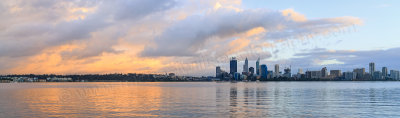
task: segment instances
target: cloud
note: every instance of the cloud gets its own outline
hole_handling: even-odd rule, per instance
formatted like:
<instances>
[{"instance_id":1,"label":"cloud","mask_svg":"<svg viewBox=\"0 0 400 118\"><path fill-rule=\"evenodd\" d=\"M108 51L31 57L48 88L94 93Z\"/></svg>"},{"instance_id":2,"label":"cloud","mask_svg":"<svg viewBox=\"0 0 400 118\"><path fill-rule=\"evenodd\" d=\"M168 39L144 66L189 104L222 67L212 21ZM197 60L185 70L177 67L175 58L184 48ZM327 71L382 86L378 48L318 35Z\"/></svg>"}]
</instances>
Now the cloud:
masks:
<instances>
[{"instance_id":1,"label":"cloud","mask_svg":"<svg viewBox=\"0 0 400 118\"><path fill-rule=\"evenodd\" d=\"M108 15L112 17L112 20L118 21L123 20L134 20L138 18L140 18L152 13L166 10L171 8L175 6L176 5L176 1L172 0L165 0L161 1L157 0L118 0L114 1L104 0L101 4L99 9L102 10L98 12L98 15L105 16L103 15Z\"/></svg>"},{"instance_id":2,"label":"cloud","mask_svg":"<svg viewBox=\"0 0 400 118\"><path fill-rule=\"evenodd\" d=\"M63 1L56 1L34 0L28 2L22 1L6 1L2 1L2 8L8 9L4 15L0 16L3 20L0 30L3 29L0 35L0 56L29 56L40 53L43 50L50 47L66 44L76 40L93 40L93 33L103 33L100 31L109 27L119 25L119 23L128 22L132 22L150 14L166 10L171 8L177 3L173 0L165 0L161 1L155 0L148 0L144 1L138 0L97 1L95 2L71 1L67 2ZM76 12L80 10L82 16L78 19L70 20L71 12ZM102 51L106 52L114 52L109 48ZM88 11L87 9L96 9L93 13ZM103 45L102 47L110 47L113 45ZM119 37L111 37L116 39ZM103 40L96 40L101 42Z\"/></svg>"},{"instance_id":3,"label":"cloud","mask_svg":"<svg viewBox=\"0 0 400 118\"><path fill-rule=\"evenodd\" d=\"M306 52L294 54L297 57L286 60L293 64L292 66L298 68L302 68L319 69L325 66L332 69L336 69L351 70L355 68L368 68L368 64L371 62L375 62L377 68L379 71L379 67L387 67L393 69L400 69L400 64L397 62L400 58L400 53L399 55L400 48L393 48L385 50L365 50L361 51L351 50L329 50L321 48L317 49L314 49Z\"/></svg>"},{"instance_id":4,"label":"cloud","mask_svg":"<svg viewBox=\"0 0 400 118\"><path fill-rule=\"evenodd\" d=\"M278 55L285 50L277 44L303 38L311 38L315 36L320 36L339 31L345 28L361 24L361 20L355 17L314 18L308 18L292 9L278 11L263 9L242 9L241 0L209 0L193 1L171 0L97 0L93 1L71 0L67 1L33 0L1 0L0 5L0 42L0 73L17 74L31 73L46 74L50 73L61 74L106 73L126 73L130 72L147 73L154 73L175 72L182 75L213 75L216 66L228 67L227 62L231 56L236 56L240 61L247 57L253 62L259 57L267 59Z\"/></svg>"},{"instance_id":5,"label":"cloud","mask_svg":"<svg viewBox=\"0 0 400 118\"><path fill-rule=\"evenodd\" d=\"M195 15L187 17L186 19L173 24L169 27L159 36L154 39L154 45L148 46L145 49L142 53L142 56L192 56L197 55L204 45L206 41L214 37L221 38L228 38L247 31L260 27L264 28L267 32L263 40L284 40L296 38L302 38L304 37L311 38L316 35L322 35L339 31L344 28L355 25L359 25L363 22L359 19L354 17L345 17L331 18L307 20L302 16L292 10L276 11L265 10L263 9L237 11L228 9L223 9L219 8L218 10L204 15Z\"/></svg>"},{"instance_id":6,"label":"cloud","mask_svg":"<svg viewBox=\"0 0 400 118\"><path fill-rule=\"evenodd\" d=\"M315 59L314 62L315 63L318 65L324 66L325 65L340 64L344 64L344 62L339 61L336 59L325 60L321 60Z\"/></svg>"}]
</instances>

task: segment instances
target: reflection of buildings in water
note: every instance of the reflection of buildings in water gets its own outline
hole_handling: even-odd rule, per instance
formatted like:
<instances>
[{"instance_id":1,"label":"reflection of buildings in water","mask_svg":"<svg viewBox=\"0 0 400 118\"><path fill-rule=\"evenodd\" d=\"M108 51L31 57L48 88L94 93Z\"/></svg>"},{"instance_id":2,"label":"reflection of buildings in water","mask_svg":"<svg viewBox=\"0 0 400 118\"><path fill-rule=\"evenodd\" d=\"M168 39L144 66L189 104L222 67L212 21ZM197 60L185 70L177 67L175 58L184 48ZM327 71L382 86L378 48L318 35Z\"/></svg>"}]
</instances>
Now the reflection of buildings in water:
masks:
<instances>
[{"instance_id":1,"label":"reflection of buildings in water","mask_svg":"<svg viewBox=\"0 0 400 118\"><path fill-rule=\"evenodd\" d=\"M249 99L250 95L249 97L250 92L249 94L249 88L246 87L244 90L244 102L245 106L243 107L248 107L249 103Z\"/></svg>"},{"instance_id":2,"label":"reflection of buildings in water","mask_svg":"<svg viewBox=\"0 0 400 118\"><path fill-rule=\"evenodd\" d=\"M374 103L376 100L376 92L374 91L377 91L373 88L370 88L369 91L369 102Z\"/></svg>"},{"instance_id":3,"label":"reflection of buildings in water","mask_svg":"<svg viewBox=\"0 0 400 118\"><path fill-rule=\"evenodd\" d=\"M246 89L245 87L243 91L244 97L245 101L244 99L244 103L246 106L244 107L248 107L248 105L251 105L252 101L256 99L255 96L255 92L254 88L252 88L246 87Z\"/></svg>"},{"instance_id":4,"label":"reflection of buildings in water","mask_svg":"<svg viewBox=\"0 0 400 118\"><path fill-rule=\"evenodd\" d=\"M265 105L265 103L266 105L265 100L267 96L267 93L266 88L258 87L256 90L256 105Z\"/></svg>"},{"instance_id":5,"label":"reflection of buildings in water","mask_svg":"<svg viewBox=\"0 0 400 118\"><path fill-rule=\"evenodd\" d=\"M231 87L230 90L230 106L232 106L236 107L237 105L237 87Z\"/></svg>"},{"instance_id":6,"label":"reflection of buildings in water","mask_svg":"<svg viewBox=\"0 0 400 118\"><path fill-rule=\"evenodd\" d=\"M235 86L231 86L230 91L230 107L229 105L230 109L231 117L235 117L235 113L238 112L237 103L238 105L237 100L237 87Z\"/></svg>"},{"instance_id":7,"label":"reflection of buildings in water","mask_svg":"<svg viewBox=\"0 0 400 118\"><path fill-rule=\"evenodd\" d=\"M285 100L280 100L282 99L280 95L280 89L277 87L275 87L274 90L274 101L272 102L276 105L277 105L281 104L279 103Z\"/></svg>"}]
</instances>

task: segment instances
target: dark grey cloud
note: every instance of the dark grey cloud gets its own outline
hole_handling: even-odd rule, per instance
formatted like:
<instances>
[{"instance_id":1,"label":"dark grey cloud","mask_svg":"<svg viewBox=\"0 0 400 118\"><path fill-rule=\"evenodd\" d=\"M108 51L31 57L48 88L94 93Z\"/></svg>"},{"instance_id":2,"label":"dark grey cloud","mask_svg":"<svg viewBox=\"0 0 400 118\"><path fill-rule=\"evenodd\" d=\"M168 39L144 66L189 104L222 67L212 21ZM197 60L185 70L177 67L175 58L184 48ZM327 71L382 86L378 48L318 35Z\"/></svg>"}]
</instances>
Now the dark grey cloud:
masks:
<instances>
[{"instance_id":1,"label":"dark grey cloud","mask_svg":"<svg viewBox=\"0 0 400 118\"><path fill-rule=\"evenodd\" d=\"M207 39L211 37L224 37L232 35L246 31L259 26L273 27L277 25L272 23L278 23L284 21L284 17L280 16L278 12L266 13L263 11L259 11L261 12L250 10L239 13L234 12L236 11L221 10L217 12L203 16L197 15L191 16L184 20L176 23L171 26L167 29L158 37L153 42L157 45L153 47L146 47L144 51L142 52L142 56L191 56L195 55ZM274 17L279 15L280 17Z\"/></svg>"},{"instance_id":2,"label":"dark grey cloud","mask_svg":"<svg viewBox=\"0 0 400 118\"><path fill-rule=\"evenodd\" d=\"M85 59L89 57L92 57L100 55L106 52L107 53L113 53L118 54L116 53L121 53L121 51L114 50L111 45L115 45L118 43L117 39L123 35L125 34L123 33L118 33L119 30L118 30L116 26L113 26L108 28L102 29L103 31L100 33L98 33L90 39L81 42L86 44L85 47L82 47L74 50L61 52L61 56L65 59Z\"/></svg>"},{"instance_id":3,"label":"dark grey cloud","mask_svg":"<svg viewBox=\"0 0 400 118\"><path fill-rule=\"evenodd\" d=\"M4 0L6 1L1 1L0 8L5 9L7 13L0 15L4 22L0 23L0 50L0 56L9 56L13 57L24 56L30 56L39 53L43 50L51 47L70 43L77 40L88 40L93 38L92 33L97 32L103 33L102 30L108 27L124 24L133 24L125 22L132 22L148 15L166 10L171 8L175 5L176 1L172 0L165 0L161 1L155 0L117 0L113 1L105 0L98 0L90 2L77 0L75 1L64 1L42 0L18 1ZM110 40L115 40L119 38L114 36L109 36L115 39L95 40L97 42L108 42L108 43L95 43L98 44L103 44L96 46L87 46L84 52L94 52L91 54L83 54L89 56L95 56L100 54L103 52L118 52L111 48L117 41L113 43L109 43ZM69 21L59 20L65 18L65 15L69 15L68 10L81 7L89 7L96 7L97 10L93 13L89 13L84 19ZM11 8L19 8L19 11L12 11ZM115 33L120 36L122 36L119 33ZM118 32L125 32L120 30Z\"/></svg>"},{"instance_id":4,"label":"dark grey cloud","mask_svg":"<svg viewBox=\"0 0 400 118\"><path fill-rule=\"evenodd\" d=\"M233 35L244 32L257 27L262 27L268 31L266 36L262 39L267 40L274 40L306 37L323 34L336 31L336 30L356 24L361 21L357 18L347 17L339 18L307 20L308 21L296 21L292 18L284 15L279 11L272 11L260 9L254 10L246 10L238 12L231 10L221 9L217 11L203 15L196 15L190 16L184 20L173 24L169 27L159 36L154 39L154 45L148 46L145 48L141 55L144 56L190 56L197 55L199 51L207 40L213 37L217 37L221 38L233 36Z\"/></svg>"}]
</instances>

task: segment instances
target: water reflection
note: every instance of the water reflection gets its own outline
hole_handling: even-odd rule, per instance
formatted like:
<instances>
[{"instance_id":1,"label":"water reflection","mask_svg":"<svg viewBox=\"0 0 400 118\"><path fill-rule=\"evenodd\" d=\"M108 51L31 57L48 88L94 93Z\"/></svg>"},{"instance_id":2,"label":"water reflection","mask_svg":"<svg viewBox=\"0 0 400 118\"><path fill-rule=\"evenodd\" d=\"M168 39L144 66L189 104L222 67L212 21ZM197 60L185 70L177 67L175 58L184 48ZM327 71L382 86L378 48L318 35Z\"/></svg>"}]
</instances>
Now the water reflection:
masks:
<instances>
[{"instance_id":1,"label":"water reflection","mask_svg":"<svg viewBox=\"0 0 400 118\"><path fill-rule=\"evenodd\" d=\"M388 116L399 117L400 103L396 101L400 99L400 88L397 82L384 83L368 82L354 83L356 82L279 82L257 83L214 83L210 82L182 83L125 83L52 83L8 84L1 84L0 93L0 117L94 117L92 116L101 117L383 117Z\"/></svg>"},{"instance_id":2,"label":"water reflection","mask_svg":"<svg viewBox=\"0 0 400 118\"><path fill-rule=\"evenodd\" d=\"M237 106L237 88L234 86L233 85L230 89L230 106L235 107Z\"/></svg>"},{"instance_id":3,"label":"water reflection","mask_svg":"<svg viewBox=\"0 0 400 118\"><path fill-rule=\"evenodd\" d=\"M267 102L264 102L268 99L264 99L262 98L266 98L267 94L267 92L265 88L264 89L261 87L257 87L256 90L257 90L256 93L256 102L257 100L256 105L267 105L265 103Z\"/></svg>"},{"instance_id":4,"label":"water reflection","mask_svg":"<svg viewBox=\"0 0 400 118\"><path fill-rule=\"evenodd\" d=\"M20 90L15 93L15 96L19 96L17 102L23 102L26 108L21 110L33 110L31 115L40 115L40 117L79 117L87 115L106 116L116 117L125 116L141 116L145 117L150 116L157 116L148 112L159 110L160 104L160 98L162 91L159 87L151 87L145 86L141 87L133 86L129 86L122 84L106 84L102 83L89 88L85 86L73 85L77 88L72 88L61 86L58 88L35 88L24 90ZM140 108L146 108L144 110ZM28 111L22 111L28 113Z\"/></svg>"}]
</instances>

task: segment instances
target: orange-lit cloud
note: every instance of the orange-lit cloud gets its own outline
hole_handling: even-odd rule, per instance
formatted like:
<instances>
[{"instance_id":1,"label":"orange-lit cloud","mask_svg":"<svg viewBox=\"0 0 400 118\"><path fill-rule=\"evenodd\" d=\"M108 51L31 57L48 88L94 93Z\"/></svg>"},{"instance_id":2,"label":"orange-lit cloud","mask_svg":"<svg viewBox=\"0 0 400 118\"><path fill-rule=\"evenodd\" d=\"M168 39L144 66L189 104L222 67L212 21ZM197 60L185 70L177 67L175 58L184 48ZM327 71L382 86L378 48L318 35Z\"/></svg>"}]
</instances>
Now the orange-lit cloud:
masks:
<instances>
[{"instance_id":1,"label":"orange-lit cloud","mask_svg":"<svg viewBox=\"0 0 400 118\"><path fill-rule=\"evenodd\" d=\"M295 21L302 22L307 20L305 16L302 14L295 12L294 9L286 9L282 11L282 13L284 16L288 16L290 19Z\"/></svg>"},{"instance_id":2,"label":"orange-lit cloud","mask_svg":"<svg viewBox=\"0 0 400 118\"><path fill-rule=\"evenodd\" d=\"M6 8L1 16L0 30L0 74L23 74L27 73L42 74L74 74L97 73L155 73L174 72L192 74L196 72L205 72L201 74L208 74L213 71L214 66L223 63L232 56L255 58L259 56L268 57L273 54L266 49L275 48L275 43L283 43L289 40L294 40L303 37L311 38L315 36L325 35L355 25L359 25L363 22L355 17L339 17L308 20L305 16L291 9L280 11L273 11L265 9L242 9L240 0L211 0L197 1L153 0L139 1L131 0L109 1L105 0L84 2L80 1L45 1L3 0L0 8Z\"/></svg>"}]
</instances>

